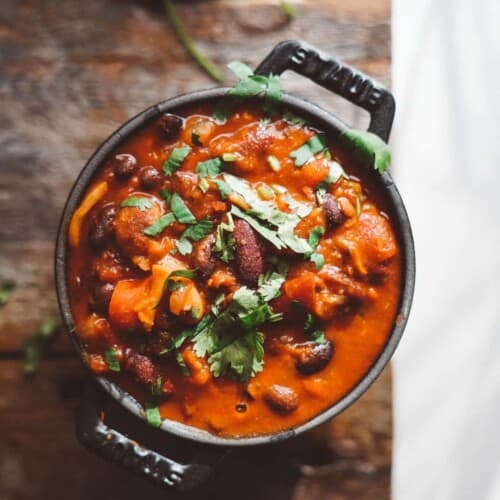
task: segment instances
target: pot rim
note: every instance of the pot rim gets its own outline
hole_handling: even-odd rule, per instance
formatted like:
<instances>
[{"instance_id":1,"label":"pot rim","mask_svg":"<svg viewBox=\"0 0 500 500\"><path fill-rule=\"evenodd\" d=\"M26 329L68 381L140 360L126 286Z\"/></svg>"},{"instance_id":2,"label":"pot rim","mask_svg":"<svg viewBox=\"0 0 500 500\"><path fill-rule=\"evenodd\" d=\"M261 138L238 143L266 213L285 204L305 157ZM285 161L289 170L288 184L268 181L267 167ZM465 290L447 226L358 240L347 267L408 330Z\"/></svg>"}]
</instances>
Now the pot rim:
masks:
<instances>
[{"instance_id":1,"label":"pot rim","mask_svg":"<svg viewBox=\"0 0 500 500\"><path fill-rule=\"evenodd\" d=\"M402 251L403 262L402 271L402 285L400 303L393 327L385 345L374 363L356 385L338 401L311 419L293 428L284 430L271 434L233 438L218 436L201 429L168 419L163 420L160 429L170 434L196 442L211 445L230 447L252 446L274 443L296 436L321 424L337 415L357 400L371 385L380 374L391 358L400 340L406 325L411 306L415 283L415 250L410 222L402 199L389 173L385 172L380 175L381 186L391 207L392 222L398 235ZM83 360L83 349L76 334L69 302L66 278L67 233L70 220L88 185L95 173L113 150L123 141L151 120L166 112L171 112L186 106L228 97L229 86L204 90L199 90L165 100L142 111L113 132L97 149L84 166L73 185L64 207L58 229L55 253L55 280L57 296L60 312L65 328L87 371L104 389L111 397L141 420L146 421L143 408L136 399L113 382L104 377L94 374ZM280 104L301 116L309 119L313 124L317 124L329 134L338 134L350 127L332 113L302 98L283 93Z\"/></svg>"}]
</instances>

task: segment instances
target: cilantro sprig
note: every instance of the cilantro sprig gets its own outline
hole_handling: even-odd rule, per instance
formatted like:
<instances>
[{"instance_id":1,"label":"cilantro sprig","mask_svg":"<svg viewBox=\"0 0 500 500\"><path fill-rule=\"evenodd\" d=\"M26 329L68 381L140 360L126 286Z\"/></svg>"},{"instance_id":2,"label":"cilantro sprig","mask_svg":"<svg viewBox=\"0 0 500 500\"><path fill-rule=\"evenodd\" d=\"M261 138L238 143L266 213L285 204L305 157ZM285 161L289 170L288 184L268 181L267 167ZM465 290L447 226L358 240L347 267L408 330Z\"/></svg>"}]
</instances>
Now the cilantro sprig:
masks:
<instances>
[{"instance_id":1,"label":"cilantro sprig","mask_svg":"<svg viewBox=\"0 0 500 500\"><path fill-rule=\"evenodd\" d=\"M364 161L380 173L385 172L390 165L391 161L391 154L388 145L379 137L371 132L355 129L348 129L342 133L341 137L344 137L352 147Z\"/></svg>"},{"instance_id":2,"label":"cilantro sprig","mask_svg":"<svg viewBox=\"0 0 500 500\"><path fill-rule=\"evenodd\" d=\"M124 199L121 204L121 208L132 207L138 208L141 211L146 211L154 206L154 202L149 198L141 196L132 196Z\"/></svg>"},{"instance_id":3,"label":"cilantro sprig","mask_svg":"<svg viewBox=\"0 0 500 500\"><path fill-rule=\"evenodd\" d=\"M289 156L294 159L296 167L300 168L306 164L316 154L323 151L327 148L326 136L323 134L319 134L312 137L304 144L302 146L291 152Z\"/></svg>"},{"instance_id":4,"label":"cilantro sprig","mask_svg":"<svg viewBox=\"0 0 500 500\"><path fill-rule=\"evenodd\" d=\"M235 61L228 64L229 69L237 76L238 81L234 87L230 90L229 95L237 97L247 98L262 95L269 101L273 102L277 102L281 100L282 93L281 93L279 76L275 75L263 76L265 75L255 75L253 71L245 64L239 61Z\"/></svg>"}]
</instances>

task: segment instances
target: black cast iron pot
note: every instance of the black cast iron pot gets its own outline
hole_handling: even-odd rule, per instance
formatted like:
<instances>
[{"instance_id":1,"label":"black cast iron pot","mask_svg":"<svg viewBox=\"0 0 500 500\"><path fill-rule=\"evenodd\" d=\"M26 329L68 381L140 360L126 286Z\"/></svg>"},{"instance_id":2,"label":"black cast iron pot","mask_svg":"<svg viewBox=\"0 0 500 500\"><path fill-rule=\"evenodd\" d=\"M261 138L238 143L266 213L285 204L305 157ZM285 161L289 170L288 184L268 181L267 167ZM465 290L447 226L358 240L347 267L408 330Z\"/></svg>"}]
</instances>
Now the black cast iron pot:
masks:
<instances>
[{"instance_id":1,"label":"black cast iron pot","mask_svg":"<svg viewBox=\"0 0 500 500\"><path fill-rule=\"evenodd\" d=\"M359 398L375 380L389 361L403 333L410 309L414 289L415 269L414 245L409 220L403 203L390 175L385 172L376 178L381 191L385 194L402 250L403 260L403 285L397 320L381 354L360 382L339 401L309 421L294 428L270 435L241 438L225 438L173 421L165 420L156 433L174 435L184 444L211 451L209 460L201 460L194 455L181 463L140 445L123 434L107 426L100 417L103 402L94 389L88 390L77 413L77 435L85 445L101 455L143 474L162 484L169 485L181 491L192 489L206 479L217 459L233 447L245 447L275 443L290 438L313 428L334 417ZM368 111L371 119L368 130L388 141L395 109L393 96L381 85L366 75L300 41L286 41L277 45L258 67L255 73L266 75L272 74L279 75L287 70L293 70ZM63 212L57 238L55 271L57 293L61 313L66 329L79 353L83 352L75 332L69 301L66 279L67 232L71 218L94 174L118 145L141 128L144 124L166 112L174 112L182 107L222 98L227 94L229 88L217 88L190 93L164 101L145 110L118 129L100 146L82 170L72 189ZM282 103L285 108L305 118L333 136L337 136L348 127L336 116L305 100L284 93ZM120 405L140 419L145 420L143 409L135 399L111 381L88 370L89 375Z\"/></svg>"}]
</instances>

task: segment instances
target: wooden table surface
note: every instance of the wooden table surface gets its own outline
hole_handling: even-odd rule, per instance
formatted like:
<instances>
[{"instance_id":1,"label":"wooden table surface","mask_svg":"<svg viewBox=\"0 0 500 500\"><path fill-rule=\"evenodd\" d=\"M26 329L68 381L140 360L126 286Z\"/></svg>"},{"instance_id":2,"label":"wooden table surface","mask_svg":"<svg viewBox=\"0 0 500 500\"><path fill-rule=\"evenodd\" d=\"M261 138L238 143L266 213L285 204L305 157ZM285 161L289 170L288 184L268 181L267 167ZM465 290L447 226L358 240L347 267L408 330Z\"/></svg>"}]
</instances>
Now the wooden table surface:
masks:
<instances>
[{"instance_id":1,"label":"wooden table surface","mask_svg":"<svg viewBox=\"0 0 500 500\"><path fill-rule=\"evenodd\" d=\"M0 499L99 499L172 498L172 494L89 453L75 441L73 413L83 387L84 373L66 337L62 334L34 377L26 378L22 371L22 344L45 318L57 314L52 272L53 249L58 220L70 187L89 155L119 124L151 104L187 91L215 85L191 60L164 20L160 1L98 0L56 2L49 0L4 0L0 12L0 140L2 155L0 169L0 281L13 280L17 285L9 303L0 309ZM239 452L227 461L204 490L204 498L301 499L390 499L392 418L390 370L386 372L357 403L329 424L271 451ZM390 74L390 0L313 0L291 1L297 8L297 18L288 21L277 0L214 0L201 2L178 2L178 12L201 49L221 66L235 58L255 67L279 40L300 38L355 65L388 85ZM285 74L282 86L288 91L318 102L358 127L367 123L366 114L297 75Z\"/></svg>"}]
</instances>

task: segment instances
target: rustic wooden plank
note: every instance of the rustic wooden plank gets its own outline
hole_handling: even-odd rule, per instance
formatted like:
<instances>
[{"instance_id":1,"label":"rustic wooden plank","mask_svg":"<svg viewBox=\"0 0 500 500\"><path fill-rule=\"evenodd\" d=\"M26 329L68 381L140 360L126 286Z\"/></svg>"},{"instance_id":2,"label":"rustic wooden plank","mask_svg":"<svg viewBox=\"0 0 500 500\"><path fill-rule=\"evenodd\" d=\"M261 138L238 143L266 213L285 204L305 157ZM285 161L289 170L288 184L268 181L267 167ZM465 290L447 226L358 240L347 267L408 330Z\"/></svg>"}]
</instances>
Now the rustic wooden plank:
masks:
<instances>
[{"instance_id":1,"label":"rustic wooden plank","mask_svg":"<svg viewBox=\"0 0 500 500\"><path fill-rule=\"evenodd\" d=\"M0 361L0 496L3 500L48 498L66 500L70 495L73 500L90 499L165 498L165 491L140 478L129 474L83 449L75 439L73 425L73 410L79 398L83 384L83 370L76 360L45 361L34 378L24 378L20 361ZM391 456L391 416L390 373L388 369L368 392L353 406L336 419L308 434L270 449L236 453L221 464L214 479L203 491L203 498L218 498L263 499L267 498L304 500L383 499L388 498ZM181 498L197 498L198 494Z\"/></svg>"}]
</instances>

